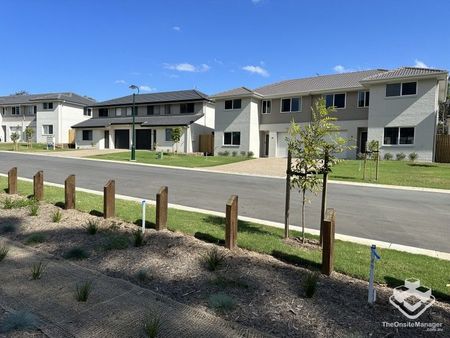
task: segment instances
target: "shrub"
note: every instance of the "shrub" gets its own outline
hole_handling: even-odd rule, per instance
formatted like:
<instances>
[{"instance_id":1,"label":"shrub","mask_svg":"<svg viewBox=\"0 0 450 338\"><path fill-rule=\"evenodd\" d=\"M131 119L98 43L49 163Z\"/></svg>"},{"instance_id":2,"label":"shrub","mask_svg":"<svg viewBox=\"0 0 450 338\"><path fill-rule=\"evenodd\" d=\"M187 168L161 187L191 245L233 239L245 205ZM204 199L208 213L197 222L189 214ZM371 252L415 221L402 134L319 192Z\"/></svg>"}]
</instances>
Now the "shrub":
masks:
<instances>
[{"instance_id":1,"label":"shrub","mask_svg":"<svg viewBox=\"0 0 450 338\"><path fill-rule=\"evenodd\" d=\"M247 157L250 158L254 157L254 153L251 151L250 150L247 154Z\"/></svg>"},{"instance_id":2,"label":"shrub","mask_svg":"<svg viewBox=\"0 0 450 338\"><path fill-rule=\"evenodd\" d=\"M245 157L247 153L245 151L241 151L240 154L242 157Z\"/></svg>"},{"instance_id":3,"label":"shrub","mask_svg":"<svg viewBox=\"0 0 450 338\"><path fill-rule=\"evenodd\" d=\"M6 245L2 244L0 247L0 261L2 261L7 255L9 251L9 249Z\"/></svg>"},{"instance_id":4,"label":"shrub","mask_svg":"<svg viewBox=\"0 0 450 338\"><path fill-rule=\"evenodd\" d=\"M90 281L86 281L84 282L76 285L76 289L75 296L76 300L80 302L86 302L92 290L92 282Z\"/></svg>"},{"instance_id":5,"label":"shrub","mask_svg":"<svg viewBox=\"0 0 450 338\"><path fill-rule=\"evenodd\" d=\"M129 245L129 240L127 236L125 235L112 235L108 237L107 241L108 242L103 245L104 250L118 250L127 249Z\"/></svg>"},{"instance_id":6,"label":"shrub","mask_svg":"<svg viewBox=\"0 0 450 338\"><path fill-rule=\"evenodd\" d=\"M135 247L139 247L143 245L144 237L144 235L141 230L137 230L133 232L133 237L134 245Z\"/></svg>"},{"instance_id":7,"label":"shrub","mask_svg":"<svg viewBox=\"0 0 450 338\"><path fill-rule=\"evenodd\" d=\"M46 236L44 234L40 233L33 233L26 238L25 243L25 244L30 245L41 243L45 241L46 240Z\"/></svg>"},{"instance_id":8,"label":"shrub","mask_svg":"<svg viewBox=\"0 0 450 338\"><path fill-rule=\"evenodd\" d=\"M415 162L417 160L418 156L418 154L414 152L412 153L410 153L408 157L410 158L408 159L412 162Z\"/></svg>"},{"instance_id":9,"label":"shrub","mask_svg":"<svg viewBox=\"0 0 450 338\"><path fill-rule=\"evenodd\" d=\"M396 159L397 161L401 161L405 159L406 157L407 156L403 153L397 153L396 155Z\"/></svg>"},{"instance_id":10,"label":"shrub","mask_svg":"<svg viewBox=\"0 0 450 338\"><path fill-rule=\"evenodd\" d=\"M222 156L229 156L230 154L230 152L228 151L224 151Z\"/></svg>"},{"instance_id":11,"label":"shrub","mask_svg":"<svg viewBox=\"0 0 450 338\"><path fill-rule=\"evenodd\" d=\"M8 313L2 321L0 325L0 333L6 333L11 332L17 330L24 330L36 328L38 324L38 320L33 314L23 311L19 311L21 312Z\"/></svg>"},{"instance_id":12,"label":"shrub","mask_svg":"<svg viewBox=\"0 0 450 338\"><path fill-rule=\"evenodd\" d=\"M4 201L3 202L3 208L6 209L12 209L14 204L13 205L13 201L10 197L6 197Z\"/></svg>"},{"instance_id":13,"label":"shrub","mask_svg":"<svg viewBox=\"0 0 450 338\"><path fill-rule=\"evenodd\" d=\"M210 307L217 311L224 312L230 311L234 308L235 304L234 300L229 296L221 292L220 293L214 294L209 297L208 303Z\"/></svg>"},{"instance_id":14,"label":"shrub","mask_svg":"<svg viewBox=\"0 0 450 338\"><path fill-rule=\"evenodd\" d=\"M46 268L46 264L42 263L44 262L34 263L31 269L32 279L35 280L40 279Z\"/></svg>"},{"instance_id":15,"label":"shrub","mask_svg":"<svg viewBox=\"0 0 450 338\"><path fill-rule=\"evenodd\" d=\"M214 247L201 257L203 258L202 259L205 264L206 268L210 271L214 271L218 269L223 263L226 256L222 253L219 251L217 247Z\"/></svg>"},{"instance_id":16,"label":"shrub","mask_svg":"<svg viewBox=\"0 0 450 338\"><path fill-rule=\"evenodd\" d=\"M390 153L385 153L384 156L384 160L391 160L393 159L393 155Z\"/></svg>"},{"instance_id":17,"label":"shrub","mask_svg":"<svg viewBox=\"0 0 450 338\"><path fill-rule=\"evenodd\" d=\"M157 337L161 327L161 315L159 314L150 313L145 316L144 321L144 331L146 336L150 338L155 338Z\"/></svg>"},{"instance_id":18,"label":"shrub","mask_svg":"<svg viewBox=\"0 0 450 338\"><path fill-rule=\"evenodd\" d=\"M3 202L3 208L6 209L14 209L19 208L26 207L36 202L32 199L18 199L14 200L9 197L7 197Z\"/></svg>"},{"instance_id":19,"label":"shrub","mask_svg":"<svg viewBox=\"0 0 450 338\"><path fill-rule=\"evenodd\" d=\"M232 153L232 157L236 157L238 153L237 151L233 151Z\"/></svg>"},{"instance_id":20,"label":"shrub","mask_svg":"<svg viewBox=\"0 0 450 338\"><path fill-rule=\"evenodd\" d=\"M82 248L78 247L74 247L64 254L64 258L69 259L76 260L80 260L85 259L89 257L89 254Z\"/></svg>"},{"instance_id":21,"label":"shrub","mask_svg":"<svg viewBox=\"0 0 450 338\"><path fill-rule=\"evenodd\" d=\"M307 298L312 298L316 291L319 276L317 272L308 272L303 283L303 287L305 294Z\"/></svg>"},{"instance_id":22,"label":"shrub","mask_svg":"<svg viewBox=\"0 0 450 338\"><path fill-rule=\"evenodd\" d=\"M91 220L93 219L89 220L88 221L85 227L88 234L93 235L95 235L98 231L98 220Z\"/></svg>"},{"instance_id":23,"label":"shrub","mask_svg":"<svg viewBox=\"0 0 450 338\"><path fill-rule=\"evenodd\" d=\"M59 223L60 222L62 218L62 214L60 210L59 209L57 210L53 213L51 217L52 217L52 222L57 223Z\"/></svg>"},{"instance_id":24,"label":"shrub","mask_svg":"<svg viewBox=\"0 0 450 338\"><path fill-rule=\"evenodd\" d=\"M38 216L39 208L39 203L37 202L33 202L35 203L30 204L29 209L30 207L30 216Z\"/></svg>"},{"instance_id":25,"label":"shrub","mask_svg":"<svg viewBox=\"0 0 450 338\"><path fill-rule=\"evenodd\" d=\"M139 281L144 283L147 282L152 279L151 275L149 274L147 270L143 269L139 269L141 270L137 271L136 275L135 275L136 277Z\"/></svg>"},{"instance_id":26,"label":"shrub","mask_svg":"<svg viewBox=\"0 0 450 338\"><path fill-rule=\"evenodd\" d=\"M16 224L8 223L6 224L4 224L1 228L1 232L4 233L12 233L17 231L17 226Z\"/></svg>"}]
</instances>

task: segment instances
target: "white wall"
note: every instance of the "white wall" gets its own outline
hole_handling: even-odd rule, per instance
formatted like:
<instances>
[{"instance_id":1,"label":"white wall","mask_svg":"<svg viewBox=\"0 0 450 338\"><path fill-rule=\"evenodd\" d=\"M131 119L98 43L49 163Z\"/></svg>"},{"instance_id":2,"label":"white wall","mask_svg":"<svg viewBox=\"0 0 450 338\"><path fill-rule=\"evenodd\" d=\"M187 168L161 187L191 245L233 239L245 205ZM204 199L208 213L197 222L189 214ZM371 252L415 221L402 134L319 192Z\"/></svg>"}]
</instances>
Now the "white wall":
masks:
<instances>
[{"instance_id":1,"label":"white wall","mask_svg":"<svg viewBox=\"0 0 450 338\"><path fill-rule=\"evenodd\" d=\"M434 138L437 121L438 103L438 85L436 80L427 79L418 81L417 88L417 94L412 96L389 97L385 97L385 84L374 85L370 87L370 100L368 127L368 141L372 140L376 140L380 142L381 157L386 153L398 154L402 152L407 155L413 152L417 152L419 161L433 161L435 137ZM414 145L383 145L384 131L384 127L415 127L415 138Z\"/></svg>"},{"instance_id":2,"label":"white wall","mask_svg":"<svg viewBox=\"0 0 450 338\"><path fill-rule=\"evenodd\" d=\"M104 149L104 129L89 129L93 131L93 140L91 141L83 141L82 136L82 129L77 128L76 131L76 135L75 140L77 149L86 149L91 148Z\"/></svg>"},{"instance_id":3,"label":"white wall","mask_svg":"<svg viewBox=\"0 0 450 338\"><path fill-rule=\"evenodd\" d=\"M10 136L12 133L11 128L19 127L19 133L21 137L19 142L25 142L26 138L24 133L25 129L29 126L34 129L34 133L32 139L34 143L36 140L36 134L34 117L30 117L26 116L24 119L21 115L20 117L16 117L12 118L12 117L2 119L0 116L0 136L1 142L12 142ZM4 136L4 130L7 133Z\"/></svg>"}]
</instances>

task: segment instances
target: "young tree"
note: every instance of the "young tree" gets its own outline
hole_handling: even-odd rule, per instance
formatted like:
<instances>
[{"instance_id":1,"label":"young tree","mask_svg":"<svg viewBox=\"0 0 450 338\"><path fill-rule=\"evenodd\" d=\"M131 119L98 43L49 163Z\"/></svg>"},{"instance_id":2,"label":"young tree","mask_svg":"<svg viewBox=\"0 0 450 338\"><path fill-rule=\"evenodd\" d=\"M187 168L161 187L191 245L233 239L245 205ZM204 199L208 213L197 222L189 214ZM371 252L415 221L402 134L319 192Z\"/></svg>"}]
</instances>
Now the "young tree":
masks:
<instances>
[{"instance_id":1,"label":"young tree","mask_svg":"<svg viewBox=\"0 0 450 338\"><path fill-rule=\"evenodd\" d=\"M28 126L29 127L26 127L25 132L26 141L28 145L29 148L33 147L32 146L32 137L34 133L34 129Z\"/></svg>"},{"instance_id":2,"label":"young tree","mask_svg":"<svg viewBox=\"0 0 450 338\"><path fill-rule=\"evenodd\" d=\"M316 193L321 189L322 180L319 174L330 171L331 166L337 162L336 155L345 150L347 141L338 135L339 127L333 123L338 119L329 115L334 111L333 107L327 108L323 98L316 102L312 108L311 122L303 126L292 120L289 130L288 147L294 159L293 166L294 177L292 180L291 185L298 188L301 194L301 212L302 239L304 242L305 216L305 209L306 203L310 201L307 197L307 192ZM324 159L326 159L326 167L324 164Z\"/></svg>"},{"instance_id":3,"label":"young tree","mask_svg":"<svg viewBox=\"0 0 450 338\"><path fill-rule=\"evenodd\" d=\"M18 132L13 132L10 136L11 139L14 145L14 150L17 151L18 149L18 145L17 143L20 138L20 136Z\"/></svg>"},{"instance_id":4,"label":"young tree","mask_svg":"<svg viewBox=\"0 0 450 338\"><path fill-rule=\"evenodd\" d=\"M179 152L178 151L178 144L180 141L183 133L183 129L180 127L176 127L172 129L172 132L171 136L172 140L175 144L176 145L176 149L175 153Z\"/></svg>"}]
</instances>

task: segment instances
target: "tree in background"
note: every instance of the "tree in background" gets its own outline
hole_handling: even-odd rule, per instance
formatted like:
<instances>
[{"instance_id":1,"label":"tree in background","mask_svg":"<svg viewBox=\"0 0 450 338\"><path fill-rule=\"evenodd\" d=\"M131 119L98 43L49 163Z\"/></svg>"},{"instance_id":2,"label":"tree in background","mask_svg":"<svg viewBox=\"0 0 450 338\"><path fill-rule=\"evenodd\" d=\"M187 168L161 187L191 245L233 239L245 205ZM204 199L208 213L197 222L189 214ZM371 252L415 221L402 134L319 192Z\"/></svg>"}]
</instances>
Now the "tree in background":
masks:
<instances>
[{"instance_id":1,"label":"tree in background","mask_svg":"<svg viewBox=\"0 0 450 338\"><path fill-rule=\"evenodd\" d=\"M178 151L178 144L180 141L183 133L183 129L180 127L176 127L172 129L171 138L172 140L175 144L176 148L175 153L179 152Z\"/></svg>"},{"instance_id":2,"label":"tree in background","mask_svg":"<svg viewBox=\"0 0 450 338\"><path fill-rule=\"evenodd\" d=\"M28 92L24 90L21 90L16 92L13 94L10 95L12 96L18 96L29 95L29 93Z\"/></svg>"},{"instance_id":3,"label":"tree in background","mask_svg":"<svg viewBox=\"0 0 450 338\"><path fill-rule=\"evenodd\" d=\"M338 119L329 115L334 111L333 107L327 108L325 101L322 97L320 100L316 101L312 109L312 116L311 122L302 126L294 121L292 121L289 129L288 148L294 159L292 170L295 174L290 185L298 188L301 194L301 213L302 239L304 243L305 215L305 209L306 203L310 201L307 197L307 192L318 194L317 193L321 188L322 180L320 176L324 171L330 171L330 167L338 161L336 155L348 148L346 139L339 136L339 128L334 122ZM327 159L327 166L324 168L324 159Z\"/></svg>"},{"instance_id":4,"label":"tree in background","mask_svg":"<svg viewBox=\"0 0 450 338\"><path fill-rule=\"evenodd\" d=\"M32 148L32 139L34 132L33 128L29 127L26 127L25 131L26 143L27 141L28 148Z\"/></svg>"}]
</instances>

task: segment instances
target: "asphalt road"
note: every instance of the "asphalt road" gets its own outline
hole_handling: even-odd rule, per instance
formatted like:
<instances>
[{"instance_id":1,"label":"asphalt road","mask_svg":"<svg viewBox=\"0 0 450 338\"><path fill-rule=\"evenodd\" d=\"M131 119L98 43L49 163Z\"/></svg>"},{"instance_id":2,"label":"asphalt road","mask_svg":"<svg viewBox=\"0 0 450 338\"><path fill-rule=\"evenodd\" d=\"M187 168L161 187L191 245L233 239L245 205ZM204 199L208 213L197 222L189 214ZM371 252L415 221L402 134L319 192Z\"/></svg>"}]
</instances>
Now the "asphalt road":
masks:
<instances>
[{"instance_id":1,"label":"asphalt road","mask_svg":"<svg viewBox=\"0 0 450 338\"><path fill-rule=\"evenodd\" d=\"M70 174L77 175L77 186L100 191L108 179L116 179L116 193L130 196L154 200L159 187L165 185L169 186L169 202L186 206L225 212L225 202L231 194L239 195L239 215L284 223L284 195L285 181L281 179L256 177L133 165L44 156L0 152L0 173L6 173L12 166L18 166L18 176L30 178L39 170L44 170L44 181L63 184L65 178ZM450 194L343 185L330 183L329 187L328 206L336 209L337 214L336 231L342 234L385 241L405 245L441 251L450 252ZM311 203L307 207L307 227L318 229L320 209L320 197L311 196ZM300 195L292 190L291 224L300 225Z\"/></svg>"}]
</instances>

